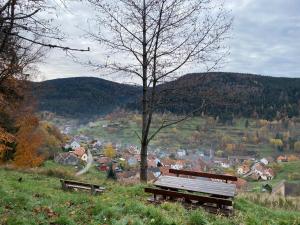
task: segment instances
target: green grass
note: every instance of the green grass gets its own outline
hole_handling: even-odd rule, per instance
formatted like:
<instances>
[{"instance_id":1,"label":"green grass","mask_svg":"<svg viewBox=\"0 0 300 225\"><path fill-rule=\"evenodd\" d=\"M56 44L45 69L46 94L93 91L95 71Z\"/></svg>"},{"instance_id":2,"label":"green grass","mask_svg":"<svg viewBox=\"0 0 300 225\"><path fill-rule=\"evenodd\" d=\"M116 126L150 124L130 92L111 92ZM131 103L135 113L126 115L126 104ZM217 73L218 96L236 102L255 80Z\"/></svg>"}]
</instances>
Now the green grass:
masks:
<instances>
[{"instance_id":1,"label":"green grass","mask_svg":"<svg viewBox=\"0 0 300 225\"><path fill-rule=\"evenodd\" d=\"M91 225L108 224L131 224L176 225L187 224L185 225L210 224L294 224L300 224L300 213L295 211L288 211L283 208L271 209L247 200L243 197L238 197L235 202L235 216L230 218L209 214L200 209L194 210L184 209L180 203L167 203L157 206L147 203L147 199L148 195L143 192L144 185L137 185L125 186L116 182L106 180L105 175L93 169L87 174L81 177L74 177L75 171L72 167L63 167L51 162L47 162L44 167L27 171L18 171L4 168L0 169L0 224L7 224L11 225L22 224L26 225L35 224L87 224ZM71 179L78 179L82 181L97 183L106 187L108 189L102 195L96 196L92 196L84 192L65 192L60 189L59 177L65 177ZM19 177L23 177L22 182L18 182Z\"/></svg>"}]
</instances>

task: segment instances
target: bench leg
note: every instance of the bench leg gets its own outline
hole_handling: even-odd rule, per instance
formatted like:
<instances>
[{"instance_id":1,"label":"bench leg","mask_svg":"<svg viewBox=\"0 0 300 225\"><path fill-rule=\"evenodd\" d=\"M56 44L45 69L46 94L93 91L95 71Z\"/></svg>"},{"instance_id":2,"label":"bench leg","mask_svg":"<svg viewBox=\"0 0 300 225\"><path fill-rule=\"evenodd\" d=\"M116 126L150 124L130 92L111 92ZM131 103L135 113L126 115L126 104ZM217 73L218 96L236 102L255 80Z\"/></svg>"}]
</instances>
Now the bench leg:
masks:
<instances>
[{"instance_id":1,"label":"bench leg","mask_svg":"<svg viewBox=\"0 0 300 225\"><path fill-rule=\"evenodd\" d=\"M64 180L60 180L62 187L62 188L65 192L67 189L67 187Z\"/></svg>"},{"instance_id":2,"label":"bench leg","mask_svg":"<svg viewBox=\"0 0 300 225\"><path fill-rule=\"evenodd\" d=\"M91 185L91 194L93 195L97 194L96 193L94 185Z\"/></svg>"}]
</instances>

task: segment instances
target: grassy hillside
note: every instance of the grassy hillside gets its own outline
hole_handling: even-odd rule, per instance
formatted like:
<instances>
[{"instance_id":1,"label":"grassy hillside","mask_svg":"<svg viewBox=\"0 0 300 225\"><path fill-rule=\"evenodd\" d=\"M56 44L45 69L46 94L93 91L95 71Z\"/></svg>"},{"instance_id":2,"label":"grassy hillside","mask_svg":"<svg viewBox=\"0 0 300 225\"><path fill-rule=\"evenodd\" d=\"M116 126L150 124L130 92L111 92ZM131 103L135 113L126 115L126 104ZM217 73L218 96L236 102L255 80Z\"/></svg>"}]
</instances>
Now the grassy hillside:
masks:
<instances>
[{"instance_id":1,"label":"grassy hillside","mask_svg":"<svg viewBox=\"0 0 300 225\"><path fill-rule=\"evenodd\" d=\"M18 171L0 168L0 224L9 224L13 225L20 224L28 225L33 224L57 224L61 225L66 224L112 224L116 225L121 224L150 224L157 225L164 224L177 225L188 224L192 225L209 224L280 224L295 225L300 224L300 212L290 209L286 211L284 204L270 208L263 207L263 204L252 202L243 197L237 197L235 204L235 217L229 218L209 214L200 209L196 210L189 210L176 203L165 203L159 206L155 206L147 203L147 199L148 195L143 192L143 185L124 186L114 182L105 180L105 175L93 170L82 177L74 177L74 169L70 167L64 167L51 163L47 162L43 168L36 169L29 171ZM97 196L92 196L86 193L78 192L63 192L60 187L59 177L63 177L97 183L108 187L104 194ZM18 182L19 177L23 177L22 182Z\"/></svg>"}]
</instances>

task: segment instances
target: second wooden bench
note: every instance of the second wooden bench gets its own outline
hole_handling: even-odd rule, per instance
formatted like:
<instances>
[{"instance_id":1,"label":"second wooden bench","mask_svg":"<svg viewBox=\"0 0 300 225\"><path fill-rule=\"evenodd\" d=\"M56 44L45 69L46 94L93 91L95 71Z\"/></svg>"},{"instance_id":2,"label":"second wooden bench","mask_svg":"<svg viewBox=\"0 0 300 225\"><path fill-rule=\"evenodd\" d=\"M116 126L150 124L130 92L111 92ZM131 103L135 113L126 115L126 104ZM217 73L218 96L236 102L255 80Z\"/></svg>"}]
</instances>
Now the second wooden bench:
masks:
<instances>
[{"instance_id":1,"label":"second wooden bench","mask_svg":"<svg viewBox=\"0 0 300 225\"><path fill-rule=\"evenodd\" d=\"M65 180L61 179L60 181L62 186L62 189L65 190L77 189L86 190L91 192L91 194L95 194L102 193L105 189L105 188L95 184L86 183L75 181L69 180Z\"/></svg>"}]
</instances>

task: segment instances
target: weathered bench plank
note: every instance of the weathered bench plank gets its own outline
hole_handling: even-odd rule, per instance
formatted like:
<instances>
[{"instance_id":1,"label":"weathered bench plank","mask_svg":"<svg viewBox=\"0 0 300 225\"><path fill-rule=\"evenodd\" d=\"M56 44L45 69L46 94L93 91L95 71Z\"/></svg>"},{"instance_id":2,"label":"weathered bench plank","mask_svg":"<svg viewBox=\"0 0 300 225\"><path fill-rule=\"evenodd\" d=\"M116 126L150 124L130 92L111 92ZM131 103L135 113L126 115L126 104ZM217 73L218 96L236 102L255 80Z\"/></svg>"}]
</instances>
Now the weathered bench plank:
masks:
<instances>
[{"instance_id":1,"label":"weathered bench plank","mask_svg":"<svg viewBox=\"0 0 300 225\"><path fill-rule=\"evenodd\" d=\"M225 182L227 183L229 181L237 181L237 177L228 175L224 175L216 174L201 172L191 171L183 170L169 169L169 172L178 175L176 176L182 175L193 176L209 178L223 180L227 181Z\"/></svg>"},{"instance_id":2,"label":"weathered bench plank","mask_svg":"<svg viewBox=\"0 0 300 225\"><path fill-rule=\"evenodd\" d=\"M236 186L235 184L220 182L209 181L207 180L192 179L184 177L166 176L160 176L157 181L154 182L154 185L160 188L164 188L178 190L183 190L214 195L218 195L226 197L234 197L236 193Z\"/></svg>"}]
</instances>

